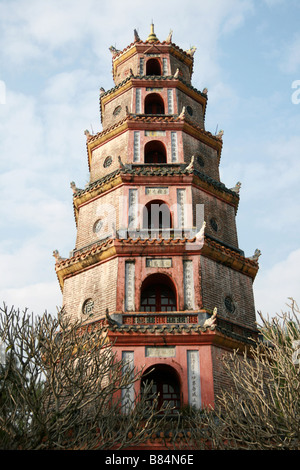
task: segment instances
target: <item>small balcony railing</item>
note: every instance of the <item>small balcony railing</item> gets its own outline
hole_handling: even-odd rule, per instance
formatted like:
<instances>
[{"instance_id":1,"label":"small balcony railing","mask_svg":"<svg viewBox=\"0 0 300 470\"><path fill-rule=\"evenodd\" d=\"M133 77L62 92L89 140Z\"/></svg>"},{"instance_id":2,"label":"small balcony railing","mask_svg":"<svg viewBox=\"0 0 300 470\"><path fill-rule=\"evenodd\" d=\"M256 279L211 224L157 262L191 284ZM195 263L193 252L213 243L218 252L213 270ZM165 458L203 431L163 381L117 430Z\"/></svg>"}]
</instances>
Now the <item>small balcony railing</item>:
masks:
<instances>
[{"instance_id":1,"label":"small balcony railing","mask_svg":"<svg viewBox=\"0 0 300 470\"><path fill-rule=\"evenodd\" d=\"M120 238L134 238L149 239L147 238L154 239L162 238L167 239L183 239L187 238L189 239L193 238L196 234L196 228L145 228L137 229L128 227L130 228L124 230L120 229L118 233Z\"/></svg>"},{"instance_id":2,"label":"small balcony railing","mask_svg":"<svg viewBox=\"0 0 300 470\"><path fill-rule=\"evenodd\" d=\"M153 313L149 312L135 312L135 313L122 314L122 324L133 325L140 324L138 325L165 324L198 324L198 313L190 313L168 312Z\"/></svg>"}]
</instances>

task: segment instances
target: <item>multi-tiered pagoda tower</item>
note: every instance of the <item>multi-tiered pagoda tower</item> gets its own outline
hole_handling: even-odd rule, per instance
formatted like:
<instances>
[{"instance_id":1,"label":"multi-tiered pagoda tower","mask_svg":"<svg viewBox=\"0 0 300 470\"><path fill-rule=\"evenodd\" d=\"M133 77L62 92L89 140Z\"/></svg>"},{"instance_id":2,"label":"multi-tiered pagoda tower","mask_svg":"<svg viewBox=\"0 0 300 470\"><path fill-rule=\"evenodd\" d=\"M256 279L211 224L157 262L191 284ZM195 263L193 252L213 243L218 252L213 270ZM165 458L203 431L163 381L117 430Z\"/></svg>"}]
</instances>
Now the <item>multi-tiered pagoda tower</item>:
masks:
<instances>
[{"instance_id":1,"label":"multi-tiered pagoda tower","mask_svg":"<svg viewBox=\"0 0 300 470\"><path fill-rule=\"evenodd\" d=\"M72 183L75 218L77 229L76 245L69 258L63 259L56 253L56 271L63 294L65 313L75 319L82 318L89 322L103 322L119 358L126 358L135 368L154 369L146 378L152 381L161 398L177 408L189 404L199 407L213 403L216 395L226 384L219 359L223 352L238 347L241 351L257 333L252 285L258 269L257 256L246 258L238 245L236 218L239 200L239 184L230 190L220 181L219 168L222 145L222 132L217 136L205 130L205 117L207 102L207 90L199 91L191 85L195 48L185 52L172 42L172 33L162 43L157 37L151 24L151 33L144 42L135 31L133 43L121 51L111 48L114 86L109 92L101 89L100 103L102 131L93 136L86 131L90 183L83 189L79 189ZM135 384L135 393L144 385L142 381Z\"/></svg>"}]
</instances>

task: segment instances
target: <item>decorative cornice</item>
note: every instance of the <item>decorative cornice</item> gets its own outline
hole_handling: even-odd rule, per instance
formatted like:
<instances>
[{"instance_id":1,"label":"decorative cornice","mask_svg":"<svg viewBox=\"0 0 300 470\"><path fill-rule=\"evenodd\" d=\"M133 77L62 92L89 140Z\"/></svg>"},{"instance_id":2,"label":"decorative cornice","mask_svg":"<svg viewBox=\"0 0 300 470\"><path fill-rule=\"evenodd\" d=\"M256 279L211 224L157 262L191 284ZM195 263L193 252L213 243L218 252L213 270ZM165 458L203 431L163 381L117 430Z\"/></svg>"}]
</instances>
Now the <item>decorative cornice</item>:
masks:
<instances>
[{"instance_id":1,"label":"decorative cornice","mask_svg":"<svg viewBox=\"0 0 300 470\"><path fill-rule=\"evenodd\" d=\"M149 54L149 48L153 47L161 53L169 53L184 63L189 67L190 72L191 76L193 72L193 57L185 51L180 48L175 44L166 42L167 41L159 42L159 41L154 43L146 41L137 41L130 44L125 48L121 51L117 51L112 58L112 68L113 78L115 79L116 70L119 65L127 60L134 55L138 53L146 54L148 52Z\"/></svg>"},{"instance_id":2,"label":"decorative cornice","mask_svg":"<svg viewBox=\"0 0 300 470\"><path fill-rule=\"evenodd\" d=\"M247 348L253 346L256 336L255 332L249 337L232 332L230 329L220 328L217 324L209 327L204 327L198 324L158 324L154 325L122 325L104 326L105 331L107 331L108 337L117 345L125 344L128 345L153 345L154 340L157 347L169 344L173 346L185 344L201 345L208 344L220 347L239 350L241 353Z\"/></svg>"},{"instance_id":3,"label":"decorative cornice","mask_svg":"<svg viewBox=\"0 0 300 470\"><path fill-rule=\"evenodd\" d=\"M105 176L93 183L89 185L86 189L77 191L73 197L73 205L75 221L77 226L79 208L80 206L112 189L114 189L118 186L123 183L122 175L121 170L117 170Z\"/></svg>"},{"instance_id":4,"label":"decorative cornice","mask_svg":"<svg viewBox=\"0 0 300 470\"><path fill-rule=\"evenodd\" d=\"M134 85L140 86L141 85L149 86L149 82L153 82L156 84L157 81L163 81L165 85L170 86L179 88L183 91L188 94L193 94L192 96L199 101L202 97L204 101L207 100L207 94L200 91L193 86L181 77L174 78L174 75L130 75L116 86L102 93L100 99L106 102L106 98L110 99L115 98L117 92L122 93ZM147 80L147 84L143 83Z\"/></svg>"},{"instance_id":5,"label":"decorative cornice","mask_svg":"<svg viewBox=\"0 0 300 470\"><path fill-rule=\"evenodd\" d=\"M95 265L109 258L113 257L116 253L114 246L114 242L113 238L97 244L96 243L87 249L79 251L69 258L62 259L56 262L55 269L61 289L62 291L65 279L71 276L80 272L84 271L90 267Z\"/></svg>"},{"instance_id":6,"label":"decorative cornice","mask_svg":"<svg viewBox=\"0 0 300 470\"><path fill-rule=\"evenodd\" d=\"M208 237L205 237L205 242L201 251L201 255L202 255L220 263L231 268L248 276L254 280L259 269L258 262L245 257L241 254L236 251L231 249L212 239Z\"/></svg>"},{"instance_id":7,"label":"decorative cornice","mask_svg":"<svg viewBox=\"0 0 300 470\"><path fill-rule=\"evenodd\" d=\"M143 238L139 237L135 238L110 238L96 243L83 249L76 251L72 257L58 260L55 266L55 268L62 290L65 278L66 278L83 271L110 258L120 255L131 256L141 256L141 254L164 254L173 255L186 253L186 247L189 246L188 254L192 256L199 255L204 256L244 274L254 279L258 270L258 263L248 258L246 258L236 251L216 242L205 236L204 245L199 247L195 244L195 250L191 250L192 244L196 242L196 238L170 238L166 239L162 238Z\"/></svg>"},{"instance_id":8,"label":"decorative cornice","mask_svg":"<svg viewBox=\"0 0 300 470\"><path fill-rule=\"evenodd\" d=\"M131 75L111 89L104 92L100 95L100 102L101 122L102 118L104 105L109 101L116 98L119 95L134 87L145 86L157 86L158 82L163 82L163 87L172 87L177 88L200 103L203 107L204 115L206 111L207 99L207 94L204 93L198 90L189 83L180 77L176 78L176 79L172 76L144 75Z\"/></svg>"},{"instance_id":9,"label":"decorative cornice","mask_svg":"<svg viewBox=\"0 0 300 470\"><path fill-rule=\"evenodd\" d=\"M74 193L73 200L75 219L77 223L79 206L90 200L122 184L128 183L128 177L130 178L130 182L137 181L139 184L147 183L149 177L153 178L158 177L164 177L164 184L175 184L183 181L187 184L192 184L205 191L216 196L227 203L231 205L237 210L239 202L239 195L235 192L228 188L222 183L197 170L190 171L186 170L187 164L181 164L151 165L145 164L129 164L109 174L90 184L84 189L78 190Z\"/></svg>"},{"instance_id":10,"label":"decorative cornice","mask_svg":"<svg viewBox=\"0 0 300 470\"><path fill-rule=\"evenodd\" d=\"M214 135L210 132L205 130L188 119L179 115L165 115L157 116L141 114L128 114L127 116L113 125L94 135L90 135L87 140L87 148L89 169L91 167L92 155L92 150L98 147L108 140L109 140L119 135L129 129L139 129L140 125L142 129L145 124L154 126L159 125L160 129L162 125L166 126L170 129L178 129L192 136L217 151L219 161L221 154L223 144L221 139ZM133 122L135 126L131 126Z\"/></svg>"}]
</instances>

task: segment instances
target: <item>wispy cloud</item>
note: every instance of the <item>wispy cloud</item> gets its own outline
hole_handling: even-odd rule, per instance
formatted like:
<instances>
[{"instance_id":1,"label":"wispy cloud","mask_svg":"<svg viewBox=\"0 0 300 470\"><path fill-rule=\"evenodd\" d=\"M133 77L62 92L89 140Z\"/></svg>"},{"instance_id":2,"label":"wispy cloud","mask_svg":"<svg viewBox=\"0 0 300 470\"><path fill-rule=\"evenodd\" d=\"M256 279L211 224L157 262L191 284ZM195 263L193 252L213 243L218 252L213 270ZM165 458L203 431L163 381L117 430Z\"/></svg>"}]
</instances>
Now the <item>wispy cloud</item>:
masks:
<instances>
[{"instance_id":1,"label":"wispy cloud","mask_svg":"<svg viewBox=\"0 0 300 470\"><path fill-rule=\"evenodd\" d=\"M265 246L271 242L266 237L293 223L294 231L299 233L300 224L295 214L297 210L299 164L298 160L299 126L294 119L296 108L289 108L290 100L283 101L280 90L271 96L266 83L260 82L263 90L256 89L259 69L245 71L244 95L230 81L232 70L230 60L233 49L226 49L222 42L229 38L238 58L241 54L238 31L247 34L249 19L259 18L260 8L253 0L214 0L202 2L176 0L144 2L137 1L57 0L46 2L35 0L1 0L0 5L0 80L6 80L6 105L0 105L0 178L1 196L5 203L0 205L1 248L0 253L1 298L40 311L57 303L61 295L54 270L53 249L59 249L65 257L75 244L75 228L70 181L74 180L81 188L89 180L84 130L101 131L98 87L112 88L110 44L123 48L133 41L133 29L137 28L142 39L147 39L153 17L157 36L163 41L172 28L174 42L183 49L196 45L193 83L196 88L208 87L207 129L214 133L217 123L225 132L221 169L225 184L233 186L238 180L242 181L241 206L253 224L263 232ZM299 32L287 33L284 44L280 35L265 16L273 42L282 50L282 72L296 73L300 63ZM263 309L263 289L270 293L278 267L264 269L262 256L261 283L257 279L259 303ZM293 236L289 235L289 247L282 256L281 268L285 271L295 267L291 253L298 259ZM253 253L260 234L256 232L246 244ZM280 4L277 0L265 0L270 8ZM251 40L257 40L251 29ZM286 206L292 194L296 197ZM259 53L260 44L253 45ZM278 291L285 296L287 291ZM278 220L273 217L277 212Z\"/></svg>"},{"instance_id":2,"label":"wispy cloud","mask_svg":"<svg viewBox=\"0 0 300 470\"><path fill-rule=\"evenodd\" d=\"M281 54L281 58L280 67L283 72L290 74L298 73L297 77L294 79L299 78L300 68L300 34L296 33L291 41L282 49Z\"/></svg>"},{"instance_id":3,"label":"wispy cloud","mask_svg":"<svg viewBox=\"0 0 300 470\"><path fill-rule=\"evenodd\" d=\"M299 266L300 260L300 249L293 251L283 260L275 264L262 275L258 276L255 282L255 293L256 309L262 311L262 315L268 315L273 316L277 313L288 310L287 306L290 297L295 299L297 301L297 296L299 292L300 276Z\"/></svg>"}]
</instances>

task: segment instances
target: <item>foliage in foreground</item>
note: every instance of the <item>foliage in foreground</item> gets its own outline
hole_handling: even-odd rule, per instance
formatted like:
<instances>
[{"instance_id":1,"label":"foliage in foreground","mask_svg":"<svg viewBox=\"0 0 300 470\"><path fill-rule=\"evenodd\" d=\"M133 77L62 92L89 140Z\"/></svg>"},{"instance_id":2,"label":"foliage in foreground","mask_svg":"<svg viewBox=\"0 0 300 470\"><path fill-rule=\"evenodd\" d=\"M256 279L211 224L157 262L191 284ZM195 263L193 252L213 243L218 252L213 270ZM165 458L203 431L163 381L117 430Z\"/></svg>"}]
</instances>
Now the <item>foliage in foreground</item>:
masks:
<instances>
[{"instance_id":1,"label":"foliage in foreground","mask_svg":"<svg viewBox=\"0 0 300 470\"><path fill-rule=\"evenodd\" d=\"M14 309L8 310L6 306L1 310L0 337L5 345L5 362L0 367L0 449L121 449L137 445L147 440L150 435L167 431L166 447L180 449L238 449L259 450L280 449L298 450L300 446L300 412L299 408L300 376L300 347L299 308L292 299L289 311L269 320L261 317L260 340L242 354L238 351L223 356L222 363L226 372L231 379L232 389L223 391L216 399L214 409L197 410L189 407L172 417L157 411L155 395L149 400L150 387L140 396L135 398L134 406L124 409L122 397L141 377L142 371L136 372L117 359L103 329L97 325L87 327L82 323L71 324L60 314L56 320L47 314L35 319Z\"/></svg>"},{"instance_id":2,"label":"foliage in foreground","mask_svg":"<svg viewBox=\"0 0 300 470\"><path fill-rule=\"evenodd\" d=\"M91 325L87 327L84 323L68 321L65 316L60 314L55 318L47 314L36 318L18 310L4 306L1 310L0 335L4 360L0 366L0 449L99 449L122 448L143 442L149 434L157 431L163 424L166 416L157 414L155 400L149 400L149 390L145 390L143 394L135 398L134 406L129 401L129 390L141 377L142 371L135 372L131 366L117 359L103 328L98 325ZM124 409L124 398L124 393L127 398L127 404Z\"/></svg>"},{"instance_id":3,"label":"foliage in foreground","mask_svg":"<svg viewBox=\"0 0 300 470\"><path fill-rule=\"evenodd\" d=\"M189 430L188 438L182 443L182 447L204 449L291 450L300 450L300 408L299 404L300 388L300 339L299 308L295 301L291 299L290 310L271 319L265 319L260 315L262 325L260 329L261 339L245 353L240 355L238 351L223 356L222 361L224 367L232 382L232 389L223 391L221 395L217 397L214 410L191 411L185 425Z\"/></svg>"}]
</instances>

